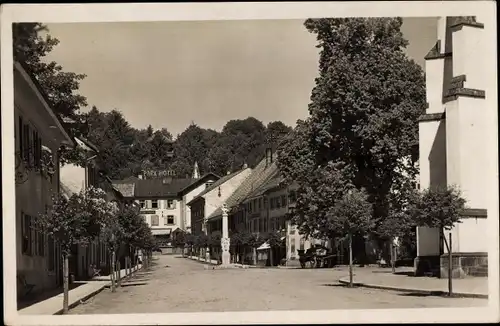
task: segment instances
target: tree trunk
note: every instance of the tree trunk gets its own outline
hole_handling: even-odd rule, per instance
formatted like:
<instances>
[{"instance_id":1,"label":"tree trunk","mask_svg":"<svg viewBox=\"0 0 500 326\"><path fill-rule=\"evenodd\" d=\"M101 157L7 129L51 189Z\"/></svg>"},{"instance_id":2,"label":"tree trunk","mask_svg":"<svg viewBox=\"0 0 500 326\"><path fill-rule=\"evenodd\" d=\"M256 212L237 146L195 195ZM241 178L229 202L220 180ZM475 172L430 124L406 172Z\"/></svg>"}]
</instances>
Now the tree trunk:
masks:
<instances>
[{"instance_id":1,"label":"tree trunk","mask_svg":"<svg viewBox=\"0 0 500 326\"><path fill-rule=\"evenodd\" d=\"M352 234L349 234L349 287L353 287L353 259L352 242Z\"/></svg>"},{"instance_id":2,"label":"tree trunk","mask_svg":"<svg viewBox=\"0 0 500 326\"><path fill-rule=\"evenodd\" d=\"M390 250L391 256L390 254L391 259L391 263L392 273L395 273L395 257L394 252L395 250L392 239L391 241L390 246Z\"/></svg>"},{"instance_id":3,"label":"tree trunk","mask_svg":"<svg viewBox=\"0 0 500 326\"><path fill-rule=\"evenodd\" d=\"M63 306L63 314L67 314L69 309L69 259L68 254L63 254Z\"/></svg>"},{"instance_id":4,"label":"tree trunk","mask_svg":"<svg viewBox=\"0 0 500 326\"><path fill-rule=\"evenodd\" d=\"M273 249L271 246L269 250L270 254L270 266L272 267L274 266L273 262L274 264L273 257Z\"/></svg>"},{"instance_id":5,"label":"tree trunk","mask_svg":"<svg viewBox=\"0 0 500 326\"><path fill-rule=\"evenodd\" d=\"M452 234L450 230L449 239L449 246L448 248L449 256L448 276L448 280L449 296L451 297L453 292L452 283L452 273L453 269L452 250Z\"/></svg>"},{"instance_id":6,"label":"tree trunk","mask_svg":"<svg viewBox=\"0 0 500 326\"><path fill-rule=\"evenodd\" d=\"M253 264L256 265L257 265L257 252L256 248L253 248L253 254L252 252L253 258L252 256L253 260Z\"/></svg>"},{"instance_id":7,"label":"tree trunk","mask_svg":"<svg viewBox=\"0 0 500 326\"><path fill-rule=\"evenodd\" d=\"M111 280L111 288L112 292L115 292L116 290L115 284L116 286L115 279L115 258L116 254L114 250L112 251L111 264L111 274L110 272Z\"/></svg>"}]
</instances>

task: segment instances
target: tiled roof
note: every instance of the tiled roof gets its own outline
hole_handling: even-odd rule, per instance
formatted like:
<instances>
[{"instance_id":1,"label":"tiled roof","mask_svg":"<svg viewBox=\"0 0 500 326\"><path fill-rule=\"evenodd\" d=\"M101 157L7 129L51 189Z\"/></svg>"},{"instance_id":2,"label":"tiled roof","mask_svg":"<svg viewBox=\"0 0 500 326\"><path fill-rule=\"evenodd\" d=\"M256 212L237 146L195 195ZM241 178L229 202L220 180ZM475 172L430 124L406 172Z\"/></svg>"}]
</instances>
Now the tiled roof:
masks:
<instances>
[{"instance_id":1,"label":"tiled roof","mask_svg":"<svg viewBox=\"0 0 500 326\"><path fill-rule=\"evenodd\" d=\"M197 180L189 178L171 178L168 182L164 182L164 179L140 179L135 181L135 197L168 197L177 196L180 191L187 187L191 184Z\"/></svg>"},{"instance_id":2,"label":"tiled roof","mask_svg":"<svg viewBox=\"0 0 500 326\"><path fill-rule=\"evenodd\" d=\"M251 173L242 183L229 197L225 202L229 209L231 209L235 207L239 204L246 199L249 194L258 188L276 172L277 166L275 162L276 158L276 155L273 155L273 162L268 167L265 158L261 160ZM206 218L210 219L218 216L222 214L221 206Z\"/></svg>"},{"instance_id":3,"label":"tiled roof","mask_svg":"<svg viewBox=\"0 0 500 326\"><path fill-rule=\"evenodd\" d=\"M113 187L123 195L123 197L134 197L134 195L135 183L113 183Z\"/></svg>"},{"instance_id":4,"label":"tiled roof","mask_svg":"<svg viewBox=\"0 0 500 326\"><path fill-rule=\"evenodd\" d=\"M279 174L279 170L277 168L272 175L271 175L257 188L253 191L249 193L247 197L244 199L247 199L260 196L264 194L268 191L279 186L283 180L282 176Z\"/></svg>"},{"instance_id":5,"label":"tiled roof","mask_svg":"<svg viewBox=\"0 0 500 326\"><path fill-rule=\"evenodd\" d=\"M115 184L131 183L135 183L135 181L140 180L140 179L134 176L130 176L122 180L112 180L112 183Z\"/></svg>"},{"instance_id":6,"label":"tiled roof","mask_svg":"<svg viewBox=\"0 0 500 326\"><path fill-rule=\"evenodd\" d=\"M247 169L243 169L227 175L219 179L210 186L205 189L192 200L193 201L201 197L210 191L218 187L227 181L231 179L239 174L245 170Z\"/></svg>"}]
</instances>

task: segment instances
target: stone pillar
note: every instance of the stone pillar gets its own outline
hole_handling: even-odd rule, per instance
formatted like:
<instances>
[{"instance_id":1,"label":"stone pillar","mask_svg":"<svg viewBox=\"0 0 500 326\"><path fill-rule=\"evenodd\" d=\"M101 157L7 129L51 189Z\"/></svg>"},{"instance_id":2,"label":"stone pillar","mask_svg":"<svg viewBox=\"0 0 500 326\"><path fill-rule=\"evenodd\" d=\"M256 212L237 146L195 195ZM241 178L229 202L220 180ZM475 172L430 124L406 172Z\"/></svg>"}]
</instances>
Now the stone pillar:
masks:
<instances>
[{"instance_id":1,"label":"stone pillar","mask_svg":"<svg viewBox=\"0 0 500 326\"><path fill-rule=\"evenodd\" d=\"M230 254L229 250L230 246L230 239L228 233L228 209L226 204L223 204L222 211L222 235L221 239L222 257L222 265L227 267L230 263Z\"/></svg>"}]
</instances>

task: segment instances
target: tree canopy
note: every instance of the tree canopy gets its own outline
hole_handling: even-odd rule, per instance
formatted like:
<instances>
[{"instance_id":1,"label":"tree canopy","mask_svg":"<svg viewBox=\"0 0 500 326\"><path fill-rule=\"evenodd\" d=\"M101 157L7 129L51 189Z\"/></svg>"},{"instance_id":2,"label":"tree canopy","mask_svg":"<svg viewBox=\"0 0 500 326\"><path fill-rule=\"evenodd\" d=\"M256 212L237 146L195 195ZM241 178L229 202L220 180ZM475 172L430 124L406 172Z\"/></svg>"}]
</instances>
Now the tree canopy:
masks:
<instances>
[{"instance_id":1,"label":"tree canopy","mask_svg":"<svg viewBox=\"0 0 500 326\"><path fill-rule=\"evenodd\" d=\"M294 180L299 184L298 197L295 218L304 233L318 233L326 234L328 217L324 209L342 199L347 188L365 189L368 201L372 204L376 232L379 226L388 215L391 205L397 206L412 185L417 172L418 119L425 110L425 84L423 72L419 65L407 57L404 50L408 43L404 38L400 29L402 24L402 18L340 18L336 19L309 19L305 21L305 26L309 32L316 34L320 51L319 72L309 106L309 116L304 122L299 122L293 133L286 137L279 151L278 164L286 180ZM390 195L395 191L400 193L400 197Z\"/></svg>"}]
</instances>

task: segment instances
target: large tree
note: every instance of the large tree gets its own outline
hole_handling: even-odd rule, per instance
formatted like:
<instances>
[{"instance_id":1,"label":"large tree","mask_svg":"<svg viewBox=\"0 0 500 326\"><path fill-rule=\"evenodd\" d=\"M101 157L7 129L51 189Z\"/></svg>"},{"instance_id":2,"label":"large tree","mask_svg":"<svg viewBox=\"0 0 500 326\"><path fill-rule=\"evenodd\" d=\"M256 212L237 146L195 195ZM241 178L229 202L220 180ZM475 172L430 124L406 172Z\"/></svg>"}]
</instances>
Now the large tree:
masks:
<instances>
[{"instance_id":1,"label":"large tree","mask_svg":"<svg viewBox=\"0 0 500 326\"><path fill-rule=\"evenodd\" d=\"M211 165L211 170L219 174L224 175L228 171L234 171L239 169L246 163L251 167L255 166L262 157L264 153L266 138L265 136L266 128L262 122L252 117L247 117L249 118L232 120L228 121L224 127L213 148L209 153L208 158Z\"/></svg>"},{"instance_id":2,"label":"large tree","mask_svg":"<svg viewBox=\"0 0 500 326\"><path fill-rule=\"evenodd\" d=\"M60 116L70 118L77 121L80 117L79 110L87 105L86 98L78 93L80 81L84 79L87 75L70 72L65 72L61 65L53 61L44 60L49 53L59 44L59 40L46 33L49 31L46 26L40 23L17 23L13 25L13 44L14 58L25 63L31 72L40 84L47 95L51 105Z\"/></svg>"},{"instance_id":3,"label":"large tree","mask_svg":"<svg viewBox=\"0 0 500 326\"><path fill-rule=\"evenodd\" d=\"M177 137L174 144L174 150L175 160L172 166L179 176L191 175L193 171L194 163L198 161L199 168L202 173L212 172L212 168L207 158L209 152L213 147L216 141L218 134L216 131L209 129L204 129L193 123L189 126L180 134Z\"/></svg>"},{"instance_id":4,"label":"large tree","mask_svg":"<svg viewBox=\"0 0 500 326\"><path fill-rule=\"evenodd\" d=\"M297 208L297 221L315 232L325 216L320 213L314 217L316 223L310 223L303 212L312 203L318 206L331 205L342 196L342 190L329 196L318 192L322 182L332 182L329 177L324 176L324 172L341 174L340 182L351 184L358 189L365 188L373 208L374 219L379 225L387 215L391 206L391 193L396 188L409 188L417 173L418 118L425 111L425 83L422 69L405 54L406 41L401 31L402 18L342 18L338 19L309 19L304 23L308 31L317 35L318 45L320 49L319 75L312 93L309 108L310 116L295 133L298 145L289 140L288 145L281 147L279 163L285 177L297 180L300 187ZM332 187L343 189L341 185ZM300 150L300 154L293 151Z\"/></svg>"}]
</instances>

